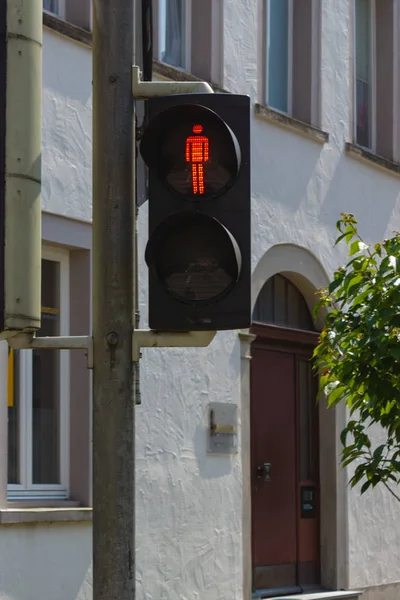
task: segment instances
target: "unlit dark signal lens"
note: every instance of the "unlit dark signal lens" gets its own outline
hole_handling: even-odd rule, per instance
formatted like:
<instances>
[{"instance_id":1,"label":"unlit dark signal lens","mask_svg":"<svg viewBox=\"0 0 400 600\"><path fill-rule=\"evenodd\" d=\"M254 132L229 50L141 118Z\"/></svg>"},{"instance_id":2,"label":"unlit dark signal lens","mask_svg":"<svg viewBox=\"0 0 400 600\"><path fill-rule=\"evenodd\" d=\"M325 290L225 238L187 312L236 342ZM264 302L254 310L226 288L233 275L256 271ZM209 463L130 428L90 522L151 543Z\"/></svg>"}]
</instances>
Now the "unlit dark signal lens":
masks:
<instances>
[{"instance_id":1,"label":"unlit dark signal lens","mask_svg":"<svg viewBox=\"0 0 400 600\"><path fill-rule=\"evenodd\" d=\"M225 296L234 286L239 278L241 266L241 257L239 247L234 239L223 225L214 219L199 215L188 217L185 221L179 221L166 231L160 240L158 247L155 267L159 277L168 292L183 302L191 303L216 301Z\"/></svg>"}]
</instances>

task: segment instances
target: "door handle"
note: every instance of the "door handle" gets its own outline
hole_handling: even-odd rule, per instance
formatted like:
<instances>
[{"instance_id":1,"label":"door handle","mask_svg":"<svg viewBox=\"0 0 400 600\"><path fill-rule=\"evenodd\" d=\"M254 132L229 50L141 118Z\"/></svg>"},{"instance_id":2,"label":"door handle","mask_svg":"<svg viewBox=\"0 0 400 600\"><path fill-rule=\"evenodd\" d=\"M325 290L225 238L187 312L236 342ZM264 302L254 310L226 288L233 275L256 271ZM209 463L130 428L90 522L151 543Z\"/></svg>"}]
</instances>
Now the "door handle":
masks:
<instances>
[{"instance_id":1,"label":"door handle","mask_svg":"<svg viewBox=\"0 0 400 600\"><path fill-rule=\"evenodd\" d=\"M271 477L271 464L270 462L266 462L261 465L261 466L257 467L257 478L261 479L265 482L270 482L272 478Z\"/></svg>"}]
</instances>

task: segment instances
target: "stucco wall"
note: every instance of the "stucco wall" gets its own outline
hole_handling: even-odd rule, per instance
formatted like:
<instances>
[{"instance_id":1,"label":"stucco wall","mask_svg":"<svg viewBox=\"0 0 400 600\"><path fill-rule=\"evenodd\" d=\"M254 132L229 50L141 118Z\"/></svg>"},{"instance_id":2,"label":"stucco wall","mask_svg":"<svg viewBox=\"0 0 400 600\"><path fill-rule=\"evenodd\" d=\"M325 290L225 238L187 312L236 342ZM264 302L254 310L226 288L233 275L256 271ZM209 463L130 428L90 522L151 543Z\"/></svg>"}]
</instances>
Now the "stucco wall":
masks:
<instances>
[{"instance_id":1,"label":"stucco wall","mask_svg":"<svg viewBox=\"0 0 400 600\"><path fill-rule=\"evenodd\" d=\"M42 207L44 211L84 221L91 221L92 199L91 147L92 127L92 95L91 50L81 45L45 29L43 37L43 92L42 163Z\"/></svg>"},{"instance_id":2,"label":"stucco wall","mask_svg":"<svg viewBox=\"0 0 400 600\"><path fill-rule=\"evenodd\" d=\"M225 597L237 598L241 589L241 470L240 453L232 458L206 457L206 426L207 404L212 401L239 402L239 382L240 363L239 344L235 333L219 334L208 350L145 351L141 366L143 403L137 410L137 572L139 598L193 598L207 596L210 600ZM91 56L88 50L47 31L44 35L44 103L43 156L44 164L43 205L45 210L73 218L91 220L91 145ZM146 326L147 273L143 261L147 232L147 205L140 208L139 229L142 326Z\"/></svg>"},{"instance_id":3,"label":"stucco wall","mask_svg":"<svg viewBox=\"0 0 400 600\"><path fill-rule=\"evenodd\" d=\"M254 267L269 248L275 244L292 243L308 249L319 260L330 277L345 256L342 248L333 248L336 232L334 226L342 211L354 213L359 221L361 232L369 242L380 240L400 226L399 178L348 157L344 152L345 142L352 141L352 33L351 0L323 0L322 6L321 89L321 128L330 134L330 142L322 146L297 134L257 118L253 118L252 141L252 191L253 263ZM375 586L400 580L400 564L398 552L400 545L400 507L384 489L368 493L362 500L357 490L348 490L348 513L338 517L348 520L349 549L339 558L345 565L348 559L348 582L351 587ZM261 87L257 65L258 40L254 33L260 21L258 2L236 0L226 4L224 38L225 46L225 86L233 92L249 94L256 101L261 101Z\"/></svg>"},{"instance_id":4,"label":"stucco wall","mask_svg":"<svg viewBox=\"0 0 400 600\"><path fill-rule=\"evenodd\" d=\"M240 353L236 333L219 333L209 349L175 350L145 350L141 366L143 403L137 410L137 559L138 598L148 600L168 598L241 599L242 574L241 512L242 508L242 471L240 454L231 458L206 457L206 405L213 400L240 403ZM252 260L254 269L267 250L279 243L294 243L311 251L330 275L343 257L342 249L333 250L334 225L341 210L355 213L368 240L378 240L400 224L399 180L344 155L344 142L351 139L351 71L350 0L323 0L323 15L321 127L330 133L330 142L324 146L255 117L252 122L253 253ZM91 220L91 55L88 49L45 30L44 45L43 207L47 211L86 221ZM76 597L90 565L90 528L67 525L44 528L0 528L0 567L6 575L0 581L0 595L17 600L54 598L71 600ZM349 550L344 549L342 561L349 559L349 584L354 587L400 581L400 564L396 553L400 543L399 509L385 492L376 491L361 501L356 491L348 494L348 513L339 516L348 521ZM255 33L260 22L256 0L231 0L225 4L224 42L225 50L225 87L234 92L250 94L253 100L258 100L257 37ZM142 326L146 326L147 274L142 260L147 234L147 205L140 207L139 231Z\"/></svg>"}]
</instances>

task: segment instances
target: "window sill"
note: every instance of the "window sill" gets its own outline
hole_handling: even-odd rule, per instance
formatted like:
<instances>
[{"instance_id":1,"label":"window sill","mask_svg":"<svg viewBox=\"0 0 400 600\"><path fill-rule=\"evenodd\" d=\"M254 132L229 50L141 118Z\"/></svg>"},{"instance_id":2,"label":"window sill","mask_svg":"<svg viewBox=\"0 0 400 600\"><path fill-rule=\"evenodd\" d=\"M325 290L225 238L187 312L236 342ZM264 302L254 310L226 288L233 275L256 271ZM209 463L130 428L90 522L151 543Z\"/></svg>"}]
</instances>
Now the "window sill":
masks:
<instances>
[{"instance_id":1,"label":"window sill","mask_svg":"<svg viewBox=\"0 0 400 600\"><path fill-rule=\"evenodd\" d=\"M290 130L296 133L304 136L311 140L321 144L326 144L329 140L329 133L309 124L299 120L261 104L256 103L255 106L255 115L264 119L273 124Z\"/></svg>"},{"instance_id":2,"label":"window sill","mask_svg":"<svg viewBox=\"0 0 400 600\"><path fill-rule=\"evenodd\" d=\"M83 29L49 13L43 12L43 25L59 34L85 45L85 46L92 47L92 34L90 31Z\"/></svg>"},{"instance_id":3,"label":"window sill","mask_svg":"<svg viewBox=\"0 0 400 600\"><path fill-rule=\"evenodd\" d=\"M196 76L183 70L173 66L166 63L161 62L157 60L153 60L153 73L158 76L163 78L163 79L175 81L204 81ZM215 92L220 93L229 93L228 91L213 83L208 82Z\"/></svg>"},{"instance_id":4,"label":"window sill","mask_svg":"<svg viewBox=\"0 0 400 600\"><path fill-rule=\"evenodd\" d=\"M5 525L31 523L43 523L66 522L87 522L92 520L92 508L86 507L58 507L49 508L51 507L43 508L34 507L26 508L13 508L9 507L0 509L0 525Z\"/></svg>"},{"instance_id":5,"label":"window sill","mask_svg":"<svg viewBox=\"0 0 400 600\"><path fill-rule=\"evenodd\" d=\"M351 142L347 142L345 148L346 154L367 164L391 174L399 176L400 174L400 164L378 155L371 151Z\"/></svg>"}]
</instances>

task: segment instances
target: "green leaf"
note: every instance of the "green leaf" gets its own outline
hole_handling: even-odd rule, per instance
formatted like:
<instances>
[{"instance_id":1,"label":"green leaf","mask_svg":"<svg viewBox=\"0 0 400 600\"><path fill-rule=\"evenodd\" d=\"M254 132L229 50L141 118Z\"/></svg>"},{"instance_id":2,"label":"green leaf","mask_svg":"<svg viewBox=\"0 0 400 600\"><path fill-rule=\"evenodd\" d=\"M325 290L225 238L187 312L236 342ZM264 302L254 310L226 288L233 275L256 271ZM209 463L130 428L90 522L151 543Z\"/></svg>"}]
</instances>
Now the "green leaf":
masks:
<instances>
[{"instance_id":1,"label":"green leaf","mask_svg":"<svg viewBox=\"0 0 400 600\"><path fill-rule=\"evenodd\" d=\"M400 360L400 343L399 345L393 346L390 349L389 347L389 352L391 356L392 356L398 360Z\"/></svg>"},{"instance_id":2,"label":"green leaf","mask_svg":"<svg viewBox=\"0 0 400 600\"><path fill-rule=\"evenodd\" d=\"M372 483L372 482L370 479L363 484L361 488L361 492L359 493L363 494L371 487Z\"/></svg>"},{"instance_id":3,"label":"green leaf","mask_svg":"<svg viewBox=\"0 0 400 600\"><path fill-rule=\"evenodd\" d=\"M383 444L376 448L373 454L373 459L376 460L380 460L382 456L383 452L385 448L385 444Z\"/></svg>"},{"instance_id":4,"label":"green leaf","mask_svg":"<svg viewBox=\"0 0 400 600\"><path fill-rule=\"evenodd\" d=\"M368 248L368 245L363 242L359 240L355 240L357 241L352 242L350 246L349 256L352 256L357 253L364 251Z\"/></svg>"},{"instance_id":5,"label":"green leaf","mask_svg":"<svg viewBox=\"0 0 400 600\"><path fill-rule=\"evenodd\" d=\"M326 393L328 397L328 406L330 406L335 403L342 399L343 396L346 392L347 388L344 386L337 385L331 390L333 391L327 391L327 388L329 388L329 384L325 389L326 389Z\"/></svg>"},{"instance_id":6,"label":"green leaf","mask_svg":"<svg viewBox=\"0 0 400 600\"><path fill-rule=\"evenodd\" d=\"M345 233L345 237L346 243L349 243L351 240L356 234L357 233L355 229L352 225L350 225L346 228Z\"/></svg>"}]
</instances>

